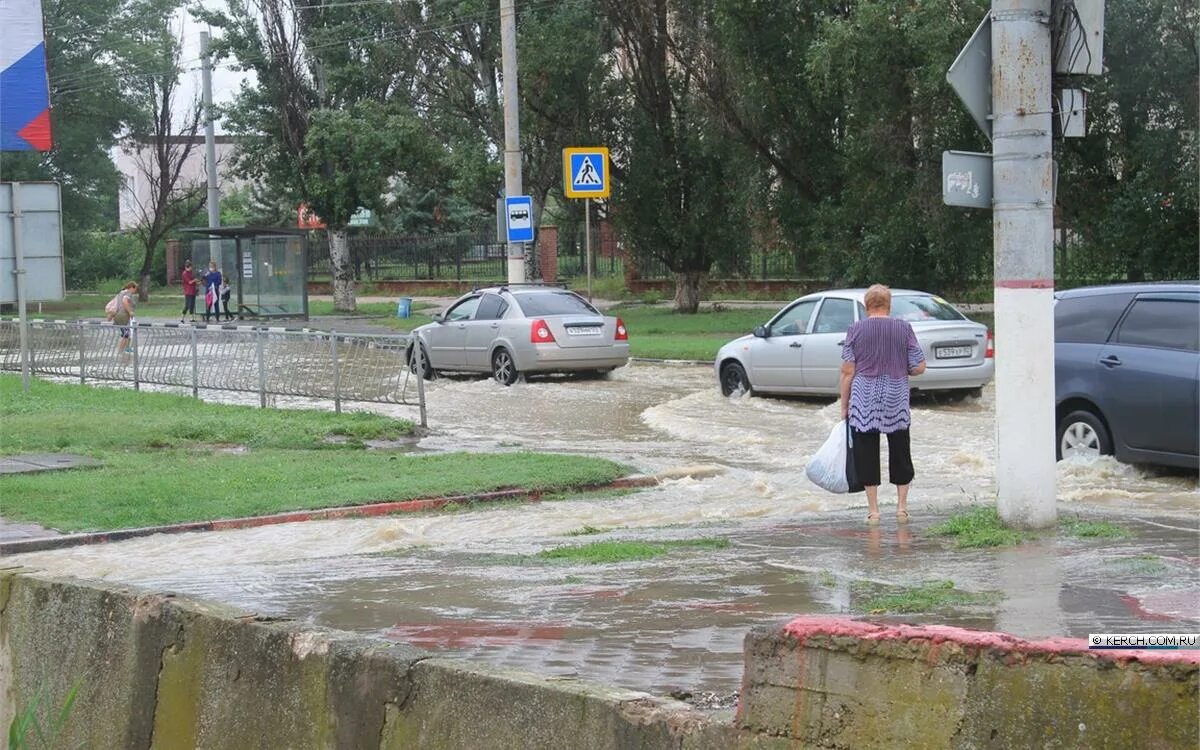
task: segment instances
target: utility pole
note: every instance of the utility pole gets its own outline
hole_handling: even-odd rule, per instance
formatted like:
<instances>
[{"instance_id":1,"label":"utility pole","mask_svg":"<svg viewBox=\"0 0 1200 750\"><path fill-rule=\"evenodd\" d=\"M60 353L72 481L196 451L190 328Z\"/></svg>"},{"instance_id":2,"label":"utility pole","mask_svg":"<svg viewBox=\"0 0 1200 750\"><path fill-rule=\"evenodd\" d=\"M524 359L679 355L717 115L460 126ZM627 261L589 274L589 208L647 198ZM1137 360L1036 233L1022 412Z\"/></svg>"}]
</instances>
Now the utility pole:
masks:
<instances>
[{"instance_id":1,"label":"utility pole","mask_svg":"<svg viewBox=\"0 0 1200 750\"><path fill-rule=\"evenodd\" d=\"M204 110L206 156L208 228L213 229L220 227L220 193L218 183L215 141L215 129L212 96L212 63L210 49L210 34L206 31L201 31L200 36L202 63L202 98ZM210 239L210 260L215 261L219 264L222 262L219 241Z\"/></svg>"},{"instance_id":2,"label":"utility pole","mask_svg":"<svg viewBox=\"0 0 1200 750\"><path fill-rule=\"evenodd\" d=\"M992 155L996 356L996 481L998 513L1007 526L1043 529L1056 523L1053 224L1052 87L1051 0L993 0L991 18Z\"/></svg>"},{"instance_id":3,"label":"utility pole","mask_svg":"<svg viewBox=\"0 0 1200 750\"><path fill-rule=\"evenodd\" d=\"M503 107L504 133L504 181L506 198L523 195L518 103L516 29L515 0L500 0L501 41L502 47ZM526 280L525 257L525 247L523 243L508 242L507 247L507 278L509 283L522 283Z\"/></svg>"}]
</instances>

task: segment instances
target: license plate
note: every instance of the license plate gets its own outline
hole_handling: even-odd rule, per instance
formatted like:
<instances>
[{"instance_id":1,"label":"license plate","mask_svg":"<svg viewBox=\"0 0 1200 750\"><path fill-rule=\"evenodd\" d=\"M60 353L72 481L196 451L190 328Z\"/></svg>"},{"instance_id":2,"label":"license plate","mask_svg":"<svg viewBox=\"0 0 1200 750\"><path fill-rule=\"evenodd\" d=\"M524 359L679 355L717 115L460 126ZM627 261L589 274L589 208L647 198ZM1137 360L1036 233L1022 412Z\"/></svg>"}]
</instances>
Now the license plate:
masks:
<instances>
[{"instance_id":1,"label":"license plate","mask_svg":"<svg viewBox=\"0 0 1200 750\"><path fill-rule=\"evenodd\" d=\"M967 358L971 356L973 347L969 346L956 346L954 347L939 347L935 349L935 354L938 359Z\"/></svg>"},{"instance_id":2,"label":"license plate","mask_svg":"<svg viewBox=\"0 0 1200 750\"><path fill-rule=\"evenodd\" d=\"M602 327L567 327L566 330L569 335L584 336L598 336L602 334Z\"/></svg>"}]
</instances>

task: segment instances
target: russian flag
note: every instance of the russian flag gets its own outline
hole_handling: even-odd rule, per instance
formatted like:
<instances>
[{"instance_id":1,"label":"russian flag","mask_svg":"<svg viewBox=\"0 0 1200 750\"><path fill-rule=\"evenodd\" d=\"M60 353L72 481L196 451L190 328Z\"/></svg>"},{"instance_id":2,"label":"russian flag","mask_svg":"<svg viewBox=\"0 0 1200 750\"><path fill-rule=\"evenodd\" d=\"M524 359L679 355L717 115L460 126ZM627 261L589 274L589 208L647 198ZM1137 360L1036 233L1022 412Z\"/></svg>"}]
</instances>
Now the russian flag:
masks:
<instances>
[{"instance_id":1,"label":"russian flag","mask_svg":"<svg viewBox=\"0 0 1200 750\"><path fill-rule=\"evenodd\" d=\"M50 121L50 106L41 0L0 0L0 151L50 150L52 145Z\"/></svg>"}]
</instances>

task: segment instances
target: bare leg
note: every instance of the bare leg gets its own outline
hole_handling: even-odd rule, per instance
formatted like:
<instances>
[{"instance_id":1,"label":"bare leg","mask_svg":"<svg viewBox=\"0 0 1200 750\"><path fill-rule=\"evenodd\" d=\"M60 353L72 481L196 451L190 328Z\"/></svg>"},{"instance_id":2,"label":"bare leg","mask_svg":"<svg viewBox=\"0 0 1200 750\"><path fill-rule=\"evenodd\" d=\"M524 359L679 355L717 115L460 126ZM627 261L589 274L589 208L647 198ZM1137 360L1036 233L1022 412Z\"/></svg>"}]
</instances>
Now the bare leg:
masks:
<instances>
[{"instance_id":1,"label":"bare leg","mask_svg":"<svg viewBox=\"0 0 1200 750\"><path fill-rule=\"evenodd\" d=\"M907 518L907 498L910 485L906 484L902 485L897 485L897 516Z\"/></svg>"},{"instance_id":2,"label":"bare leg","mask_svg":"<svg viewBox=\"0 0 1200 750\"><path fill-rule=\"evenodd\" d=\"M878 520L879 516L878 503L878 486L865 486L864 488L866 493L869 507L869 511L868 520L874 519Z\"/></svg>"}]
</instances>

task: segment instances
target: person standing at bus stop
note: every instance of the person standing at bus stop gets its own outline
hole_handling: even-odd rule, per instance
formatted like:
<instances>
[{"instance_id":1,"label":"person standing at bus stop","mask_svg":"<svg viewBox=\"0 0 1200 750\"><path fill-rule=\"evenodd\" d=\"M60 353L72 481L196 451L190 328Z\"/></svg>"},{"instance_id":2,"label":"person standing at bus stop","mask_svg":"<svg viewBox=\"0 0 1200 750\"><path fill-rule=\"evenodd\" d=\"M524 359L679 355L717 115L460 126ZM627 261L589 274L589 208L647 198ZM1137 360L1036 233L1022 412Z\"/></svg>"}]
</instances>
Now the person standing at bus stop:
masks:
<instances>
[{"instance_id":1,"label":"person standing at bus stop","mask_svg":"<svg viewBox=\"0 0 1200 750\"><path fill-rule=\"evenodd\" d=\"M215 314L218 324L220 320L220 302L219 291L222 281L222 276L215 261L210 261L209 269L204 278L204 283L206 290L205 298L206 308L204 316L205 323L209 323L210 315Z\"/></svg>"},{"instance_id":2,"label":"person standing at bus stop","mask_svg":"<svg viewBox=\"0 0 1200 750\"><path fill-rule=\"evenodd\" d=\"M184 266L182 273L182 288L184 296L184 306L181 315L181 323L185 322L185 316L190 315L190 319L192 323L196 323L195 312L195 307L198 284L199 282L195 277L192 270L192 260L186 260Z\"/></svg>"}]
</instances>

